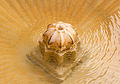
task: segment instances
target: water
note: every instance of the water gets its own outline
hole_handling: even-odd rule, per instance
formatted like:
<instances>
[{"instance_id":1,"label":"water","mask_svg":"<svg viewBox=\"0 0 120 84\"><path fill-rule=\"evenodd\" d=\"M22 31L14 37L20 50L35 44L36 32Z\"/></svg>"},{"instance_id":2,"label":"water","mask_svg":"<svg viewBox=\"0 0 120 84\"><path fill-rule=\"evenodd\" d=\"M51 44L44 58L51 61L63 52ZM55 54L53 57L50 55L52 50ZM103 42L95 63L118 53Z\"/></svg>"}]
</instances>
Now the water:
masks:
<instances>
[{"instance_id":1,"label":"water","mask_svg":"<svg viewBox=\"0 0 120 84\"><path fill-rule=\"evenodd\" d=\"M80 52L84 57L81 64L75 68L71 75L64 81L60 84L120 84L120 28L120 1L118 0L105 0L107 1L99 0L58 0L59 1L53 0L19 0L15 1L9 0L1 0L0 3L0 84L53 84L57 81L45 74L39 67L29 63L26 60L26 54L30 52L34 47L38 45L38 42L46 28L46 26L50 23L56 22L57 21L61 21L66 22L72 24L77 32L79 33L81 41L81 52Z\"/></svg>"}]
</instances>

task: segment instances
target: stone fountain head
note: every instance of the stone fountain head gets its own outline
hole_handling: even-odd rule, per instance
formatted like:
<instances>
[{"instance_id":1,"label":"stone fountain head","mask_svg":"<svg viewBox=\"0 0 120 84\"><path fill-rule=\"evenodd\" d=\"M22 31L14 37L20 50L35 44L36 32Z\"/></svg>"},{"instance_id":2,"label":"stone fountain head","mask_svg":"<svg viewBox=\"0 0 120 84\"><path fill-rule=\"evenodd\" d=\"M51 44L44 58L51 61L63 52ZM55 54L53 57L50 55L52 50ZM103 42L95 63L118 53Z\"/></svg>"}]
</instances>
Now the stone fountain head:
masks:
<instances>
[{"instance_id":1,"label":"stone fountain head","mask_svg":"<svg viewBox=\"0 0 120 84\"><path fill-rule=\"evenodd\" d=\"M72 68L75 67L80 60L80 56L78 54L80 46L80 42L79 37L75 30L74 30L72 25L67 23L62 22L58 22L56 23L50 24L47 26L47 30L44 32L43 37L39 42L40 51L42 55L42 59L41 62L42 60L41 64L42 62L42 67L45 67L45 70L56 77L57 78L63 80L66 78L71 71Z\"/></svg>"}]
</instances>

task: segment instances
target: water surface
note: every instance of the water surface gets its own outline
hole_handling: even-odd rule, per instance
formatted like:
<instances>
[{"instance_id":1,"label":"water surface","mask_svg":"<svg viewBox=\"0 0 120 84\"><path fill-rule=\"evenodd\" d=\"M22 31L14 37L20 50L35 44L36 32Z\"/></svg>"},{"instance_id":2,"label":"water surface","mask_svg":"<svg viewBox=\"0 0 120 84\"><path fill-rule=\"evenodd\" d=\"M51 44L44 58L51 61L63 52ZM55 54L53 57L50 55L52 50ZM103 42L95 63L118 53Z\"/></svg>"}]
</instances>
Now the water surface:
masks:
<instances>
[{"instance_id":1,"label":"water surface","mask_svg":"<svg viewBox=\"0 0 120 84\"><path fill-rule=\"evenodd\" d=\"M38 42L46 28L49 23L60 21L66 22L72 24L77 32L79 33L81 41L81 52L80 52L84 57L81 64L75 68L72 74L63 82L60 84L120 84L120 1L118 0L13 0L1 0L0 3L0 84L51 84L55 83L55 79L50 79L50 77L43 72L40 68L31 64L26 61L26 54L30 52L32 49L38 45Z\"/></svg>"}]
</instances>

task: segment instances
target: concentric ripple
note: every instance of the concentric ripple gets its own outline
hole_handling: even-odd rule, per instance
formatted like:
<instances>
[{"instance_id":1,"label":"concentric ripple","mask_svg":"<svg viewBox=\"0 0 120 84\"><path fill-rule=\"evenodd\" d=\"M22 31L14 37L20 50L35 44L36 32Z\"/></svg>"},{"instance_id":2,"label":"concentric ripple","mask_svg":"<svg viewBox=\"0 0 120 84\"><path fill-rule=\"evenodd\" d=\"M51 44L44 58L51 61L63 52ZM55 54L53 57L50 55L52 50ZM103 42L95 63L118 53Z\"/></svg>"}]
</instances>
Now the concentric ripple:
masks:
<instances>
[{"instance_id":1,"label":"concentric ripple","mask_svg":"<svg viewBox=\"0 0 120 84\"><path fill-rule=\"evenodd\" d=\"M77 32L80 34L81 44L81 50L80 55L81 53L84 57L81 64L74 69L73 73L61 84L120 84L120 1L118 0L0 0L0 84L51 84L55 83L55 80L50 79L39 67L29 63L26 60L26 54L30 52L32 49L38 45L38 41L41 37L43 33L46 29L48 24L56 22L61 21L72 24Z\"/></svg>"}]
</instances>

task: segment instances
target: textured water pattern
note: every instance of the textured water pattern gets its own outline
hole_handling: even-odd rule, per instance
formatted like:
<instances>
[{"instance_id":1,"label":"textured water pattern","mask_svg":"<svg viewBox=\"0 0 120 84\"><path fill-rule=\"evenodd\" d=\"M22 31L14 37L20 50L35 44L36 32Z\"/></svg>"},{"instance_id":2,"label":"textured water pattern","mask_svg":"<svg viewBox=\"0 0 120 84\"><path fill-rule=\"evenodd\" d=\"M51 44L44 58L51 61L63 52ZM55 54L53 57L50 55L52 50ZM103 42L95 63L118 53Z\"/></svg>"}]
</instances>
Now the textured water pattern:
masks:
<instances>
[{"instance_id":1,"label":"textured water pattern","mask_svg":"<svg viewBox=\"0 0 120 84\"><path fill-rule=\"evenodd\" d=\"M120 0L0 0L0 84L51 84L55 83L55 80L52 80L36 66L27 62L26 59L26 53L29 53L34 47L38 45L38 41L41 37L42 33L46 30L46 26L50 23L61 21L72 24L76 29L76 31L80 34L81 42L81 52L84 57L81 64L75 68L75 69L71 75L63 82L60 84L120 84Z\"/></svg>"}]
</instances>

